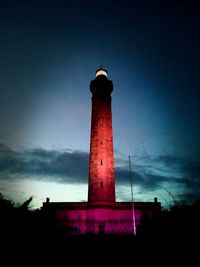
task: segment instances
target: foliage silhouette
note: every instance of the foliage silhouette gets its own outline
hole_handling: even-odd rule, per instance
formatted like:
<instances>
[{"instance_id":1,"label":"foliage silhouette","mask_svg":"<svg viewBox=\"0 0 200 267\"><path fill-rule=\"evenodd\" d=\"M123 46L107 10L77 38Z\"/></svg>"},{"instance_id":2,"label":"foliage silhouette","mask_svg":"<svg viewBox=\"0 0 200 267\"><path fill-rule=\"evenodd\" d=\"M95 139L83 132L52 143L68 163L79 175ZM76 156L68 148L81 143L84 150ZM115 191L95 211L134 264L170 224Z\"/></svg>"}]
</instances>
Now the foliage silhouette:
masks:
<instances>
[{"instance_id":1,"label":"foliage silhouette","mask_svg":"<svg viewBox=\"0 0 200 267\"><path fill-rule=\"evenodd\" d=\"M46 213L41 209L33 210L29 210L29 206L32 200L32 196L21 205L17 206L12 201L5 199L0 193L0 207L1 215L0 226L1 242L5 245L12 246L26 249L29 251L36 248L41 251L51 251L55 254L65 253L66 249L73 252L88 249L92 250L96 248L102 249L107 253L110 247L114 248L117 251L126 251L134 249L135 253L137 252L153 250L154 244L157 250L158 249L169 244L169 249L176 252L177 248L184 250L191 249L192 245L199 239L200 235L199 227L200 223L199 215L200 211L200 199L191 205L186 205L179 203L174 204L169 210L162 210L160 216L157 218L148 219L144 218L144 224L142 228L138 230L138 234L136 237L130 236L125 237L121 236L79 236L73 237L60 235L53 229L53 222L51 219L51 214Z\"/></svg>"}]
</instances>

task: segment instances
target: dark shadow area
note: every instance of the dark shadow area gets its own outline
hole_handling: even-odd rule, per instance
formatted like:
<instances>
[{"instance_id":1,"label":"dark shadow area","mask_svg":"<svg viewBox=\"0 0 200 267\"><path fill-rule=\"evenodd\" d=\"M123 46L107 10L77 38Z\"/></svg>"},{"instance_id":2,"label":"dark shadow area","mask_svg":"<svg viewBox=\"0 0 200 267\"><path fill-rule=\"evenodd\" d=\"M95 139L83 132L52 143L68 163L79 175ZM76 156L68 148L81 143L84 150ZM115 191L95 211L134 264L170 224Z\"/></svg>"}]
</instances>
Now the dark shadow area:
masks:
<instances>
[{"instance_id":1,"label":"dark shadow area","mask_svg":"<svg viewBox=\"0 0 200 267\"><path fill-rule=\"evenodd\" d=\"M97 258L100 262L106 257L117 259L124 259L126 262L134 258L141 261L150 260L157 261L161 255L168 259L172 257L179 257L183 260L186 257L191 257L190 260L194 260L197 255L200 232L200 220L199 216L200 212L200 199L190 206L184 205L175 205L169 210L163 210L159 218L153 219L144 219L143 227L138 229L138 236L119 236L97 235L99 236L89 235L85 236L77 235L71 236L56 232L53 227L53 223L50 218L50 214L46 214L41 210L29 210L28 206L32 199L29 199L20 206L16 207L11 201L4 199L1 194L0 200L1 220L0 219L1 244L3 255L12 255L16 254L18 258L22 260L24 256L37 257L42 258L46 263L56 259L63 260L72 257L76 261L78 256L89 260L90 255Z\"/></svg>"}]
</instances>

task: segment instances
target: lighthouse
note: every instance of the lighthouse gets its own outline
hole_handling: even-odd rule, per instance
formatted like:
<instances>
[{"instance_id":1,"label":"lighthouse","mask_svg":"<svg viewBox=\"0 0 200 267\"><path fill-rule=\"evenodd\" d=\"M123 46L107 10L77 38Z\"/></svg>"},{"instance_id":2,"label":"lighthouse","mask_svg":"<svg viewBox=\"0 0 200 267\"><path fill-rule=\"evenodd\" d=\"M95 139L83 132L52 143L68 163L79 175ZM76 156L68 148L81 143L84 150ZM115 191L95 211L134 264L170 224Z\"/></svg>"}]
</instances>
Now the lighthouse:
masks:
<instances>
[{"instance_id":1,"label":"lighthouse","mask_svg":"<svg viewBox=\"0 0 200 267\"><path fill-rule=\"evenodd\" d=\"M112 119L111 100L111 94L113 90L113 85L112 81L107 78L108 74L106 70L101 68L96 71L96 78L90 82L90 90L92 94L92 104L91 127L90 150L89 170L88 193L88 202L115 202L115 187L114 164L113 141Z\"/></svg>"},{"instance_id":2,"label":"lighthouse","mask_svg":"<svg viewBox=\"0 0 200 267\"><path fill-rule=\"evenodd\" d=\"M101 234L110 235L132 235L136 233L135 229L143 228L143 223L146 219L155 217L160 213L161 207L160 202L156 201L152 202L117 202L115 194L114 152L113 147L112 111L111 104L112 99L111 95L113 91L113 83L108 77L108 72L103 68L99 68L96 72L96 78L90 82L90 89L92 96L91 128L90 143L89 165L88 182L88 201L80 202L50 202L49 197L43 204L43 210L50 221L50 225L57 231L65 235L97 235Z\"/></svg>"}]
</instances>

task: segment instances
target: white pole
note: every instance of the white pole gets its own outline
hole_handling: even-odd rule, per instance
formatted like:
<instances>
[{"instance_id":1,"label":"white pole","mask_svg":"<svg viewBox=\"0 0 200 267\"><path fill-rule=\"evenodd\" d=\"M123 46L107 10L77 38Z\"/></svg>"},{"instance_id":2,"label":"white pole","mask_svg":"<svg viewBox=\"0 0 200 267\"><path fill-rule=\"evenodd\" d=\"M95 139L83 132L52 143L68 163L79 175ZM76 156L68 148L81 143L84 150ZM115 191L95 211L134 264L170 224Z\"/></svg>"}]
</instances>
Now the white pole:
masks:
<instances>
[{"instance_id":1,"label":"white pole","mask_svg":"<svg viewBox=\"0 0 200 267\"><path fill-rule=\"evenodd\" d=\"M133 223L133 232L135 236L136 234L136 229L135 214L134 203L133 194L133 190L132 179L132 175L131 166L130 155L129 157L129 161L130 175L131 192L132 200L132 209Z\"/></svg>"}]
</instances>

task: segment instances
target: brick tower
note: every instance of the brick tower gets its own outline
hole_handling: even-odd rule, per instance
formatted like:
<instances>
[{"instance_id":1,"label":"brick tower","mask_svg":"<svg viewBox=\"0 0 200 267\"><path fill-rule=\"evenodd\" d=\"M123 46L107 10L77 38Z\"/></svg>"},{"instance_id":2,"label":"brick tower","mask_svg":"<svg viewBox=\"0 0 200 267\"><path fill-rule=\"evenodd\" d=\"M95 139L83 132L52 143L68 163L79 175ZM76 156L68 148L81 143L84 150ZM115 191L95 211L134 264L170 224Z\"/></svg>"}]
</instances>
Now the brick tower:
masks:
<instances>
[{"instance_id":1,"label":"brick tower","mask_svg":"<svg viewBox=\"0 0 200 267\"><path fill-rule=\"evenodd\" d=\"M107 71L101 68L96 71L96 78L90 82L90 90L92 94L92 108L91 131L90 149L88 202L50 202L48 197L43 206L43 210L49 220L49 225L52 225L53 229L63 234L74 235L100 234L115 235L131 235L136 234L136 228L141 230L148 217L151 219L159 214L161 209L160 201L158 203L156 197L154 202L134 202L134 210L133 207L133 202L115 202L115 184L114 165L113 142L112 124L111 101L111 94L113 90L113 86L112 81L107 78Z\"/></svg>"},{"instance_id":2,"label":"brick tower","mask_svg":"<svg viewBox=\"0 0 200 267\"><path fill-rule=\"evenodd\" d=\"M111 94L113 90L113 86L112 81L107 78L107 70L101 68L96 71L96 77L90 84L90 90L92 93L92 108L91 131L90 150L89 173L89 183L88 198L88 202L115 202L115 185L114 166L113 143L112 123L111 100Z\"/></svg>"}]
</instances>

